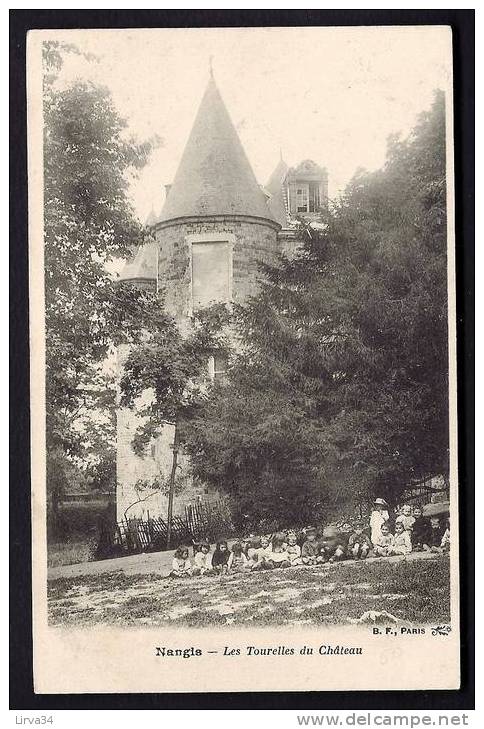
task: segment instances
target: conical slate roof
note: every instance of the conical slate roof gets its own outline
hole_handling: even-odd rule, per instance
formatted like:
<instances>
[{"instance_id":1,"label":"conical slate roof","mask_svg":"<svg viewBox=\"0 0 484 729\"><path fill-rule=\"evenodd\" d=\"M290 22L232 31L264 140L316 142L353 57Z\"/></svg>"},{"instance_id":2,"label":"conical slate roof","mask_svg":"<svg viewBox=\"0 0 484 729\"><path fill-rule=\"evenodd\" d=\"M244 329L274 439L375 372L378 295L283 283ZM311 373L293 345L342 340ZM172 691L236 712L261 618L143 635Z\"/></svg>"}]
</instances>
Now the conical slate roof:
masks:
<instances>
[{"instance_id":1,"label":"conical slate roof","mask_svg":"<svg viewBox=\"0 0 484 729\"><path fill-rule=\"evenodd\" d=\"M157 278L157 247L154 242L150 242L138 247L132 259L125 264L120 274L120 281L152 281L156 282Z\"/></svg>"},{"instance_id":2,"label":"conical slate roof","mask_svg":"<svg viewBox=\"0 0 484 729\"><path fill-rule=\"evenodd\" d=\"M274 219L284 228L287 222L287 209L283 186L289 169L287 163L281 158L265 186L265 187L271 195L268 205Z\"/></svg>"},{"instance_id":3,"label":"conical slate roof","mask_svg":"<svg viewBox=\"0 0 484 729\"><path fill-rule=\"evenodd\" d=\"M146 219L145 224L145 226L149 227L155 225L158 219L155 212L153 207L152 207L149 214Z\"/></svg>"},{"instance_id":4,"label":"conical slate roof","mask_svg":"<svg viewBox=\"0 0 484 729\"><path fill-rule=\"evenodd\" d=\"M230 118L212 75L211 75L173 183L159 219L164 221L187 216L205 216L239 214L271 219L272 215L266 203L266 199L257 182L239 138Z\"/></svg>"},{"instance_id":5,"label":"conical slate roof","mask_svg":"<svg viewBox=\"0 0 484 729\"><path fill-rule=\"evenodd\" d=\"M279 191L287 175L289 168L286 162L281 157L276 167L272 173L268 181L265 185L266 189L273 195Z\"/></svg>"}]
</instances>

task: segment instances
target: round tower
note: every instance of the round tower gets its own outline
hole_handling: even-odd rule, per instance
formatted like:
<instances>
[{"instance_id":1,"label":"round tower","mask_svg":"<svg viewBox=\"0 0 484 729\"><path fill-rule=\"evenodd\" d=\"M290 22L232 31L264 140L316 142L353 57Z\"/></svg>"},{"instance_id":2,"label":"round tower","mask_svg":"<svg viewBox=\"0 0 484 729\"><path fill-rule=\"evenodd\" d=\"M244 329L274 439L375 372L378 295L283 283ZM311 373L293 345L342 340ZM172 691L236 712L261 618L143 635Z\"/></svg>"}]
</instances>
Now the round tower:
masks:
<instances>
[{"instance_id":1,"label":"round tower","mask_svg":"<svg viewBox=\"0 0 484 729\"><path fill-rule=\"evenodd\" d=\"M260 276L259 263L273 261L281 247L276 236L281 227L268 206L268 197L258 184L233 124L211 74L210 78L172 185L166 186L167 196L159 221L149 221L156 240L153 248L140 250L132 263L128 264L122 278L136 284L156 285L163 290L166 309L174 316L183 330L194 312L213 303L243 302L257 292ZM173 427L166 426L143 460L136 457L131 448L131 441L139 420L135 412L123 410L118 412L117 505L118 520L129 506L129 516L146 517L148 509L152 516L166 517L166 497L158 492L136 505L138 481L168 475L171 464ZM183 492L177 495L175 513L183 513L184 506L199 497L210 498L209 490L188 480ZM206 366L213 376L217 376L217 357L212 357Z\"/></svg>"},{"instance_id":2,"label":"round tower","mask_svg":"<svg viewBox=\"0 0 484 729\"><path fill-rule=\"evenodd\" d=\"M280 247L277 241L277 233L281 226L274 218L267 203L267 198L258 184L244 150L214 80L211 75L173 183L170 188L159 220L154 227L159 249L158 273L160 286L165 287L167 308L180 320L191 315L196 309L214 302L241 302L256 292L259 278L259 263L272 261Z\"/></svg>"},{"instance_id":3,"label":"round tower","mask_svg":"<svg viewBox=\"0 0 484 729\"><path fill-rule=\"evenodd\" d=\"M138 414L127 408L122 408L118 405L116 416L116 469L117 477L116 506L117 520L122 521L127 516L145 516L142 512L133 505L138 499L136 486L140 480L151 481L158 475L158 466L151 454L146 458L140 458L135 455L131 443L136 430L140 422ZM157 246L155 242L150 241L137 247L132 259L126 263L120 275L119 285L139 288L155 292L157 288ZM116 353L118 380L121 379L124 364L129 352L129 345L118 345ZM152 225L157 220L152 211L146 221L146 225ZM159 504L154 510L159 512Z\"/></svg>"}]
</instances>

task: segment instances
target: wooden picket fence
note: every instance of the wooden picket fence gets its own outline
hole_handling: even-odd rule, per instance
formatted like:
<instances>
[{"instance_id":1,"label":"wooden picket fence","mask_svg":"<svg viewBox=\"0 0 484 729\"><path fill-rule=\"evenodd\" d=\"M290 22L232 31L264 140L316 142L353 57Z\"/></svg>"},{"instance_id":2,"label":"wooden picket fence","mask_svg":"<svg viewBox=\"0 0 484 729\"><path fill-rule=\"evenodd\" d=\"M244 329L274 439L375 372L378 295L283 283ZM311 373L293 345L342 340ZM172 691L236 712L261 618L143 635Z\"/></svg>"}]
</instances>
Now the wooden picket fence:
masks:
<instances>
[{"instance_id":1,"label":"wooden picket fence","mask_svg":"<svg viewBox=\"0 0 484 729\"><path fill-rule=\"evenodd\" d=\"M126 519L120 522L103 522L101 525L96 553L96 559L103 559L146 552L164 551L167 547L167 524L161 517L144 519L135 518ZM172 521L171 540L171 549L183 544L191 545L203 538L214 540L220 535L227 537L233 533L233 526L230 513L227 504L221 500L210 504L201 502L185 507L185 518L174 516Z\"/></svg>"},{"instance_id":2,"label":"wooden picket fence","mask_svg":"<svg viewBox=\"0 0 484 729\"><path fill-rule=\"evenodd\" d=\"M233 526L230 511L226 502L221 500L214 502L196 502L185 507L185 521L194 541L203 538L214 542L219 535L227 536L233 533Z\"/></svg>"}]
</instances>

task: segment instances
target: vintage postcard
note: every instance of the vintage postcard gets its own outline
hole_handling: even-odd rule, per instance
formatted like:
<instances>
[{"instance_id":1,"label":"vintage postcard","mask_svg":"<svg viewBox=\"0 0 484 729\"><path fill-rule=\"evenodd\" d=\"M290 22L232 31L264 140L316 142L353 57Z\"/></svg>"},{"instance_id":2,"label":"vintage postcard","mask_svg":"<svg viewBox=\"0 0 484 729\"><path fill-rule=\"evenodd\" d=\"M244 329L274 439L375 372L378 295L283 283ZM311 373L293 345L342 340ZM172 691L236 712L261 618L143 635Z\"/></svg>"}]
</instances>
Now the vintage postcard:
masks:
<instances>
[{"instance_id":1,"label":"vintage postcard","mask_svg":"<svg viewBox=\"0 0 484 729\"><path fill-rule=\"evenodd\" d=\"M31 335L34 666L36 693L184 692L456 689L460 686L454 231L452 32L448 26L278 27L31 31L27 39Z\"/></svg>"}]
</instances>

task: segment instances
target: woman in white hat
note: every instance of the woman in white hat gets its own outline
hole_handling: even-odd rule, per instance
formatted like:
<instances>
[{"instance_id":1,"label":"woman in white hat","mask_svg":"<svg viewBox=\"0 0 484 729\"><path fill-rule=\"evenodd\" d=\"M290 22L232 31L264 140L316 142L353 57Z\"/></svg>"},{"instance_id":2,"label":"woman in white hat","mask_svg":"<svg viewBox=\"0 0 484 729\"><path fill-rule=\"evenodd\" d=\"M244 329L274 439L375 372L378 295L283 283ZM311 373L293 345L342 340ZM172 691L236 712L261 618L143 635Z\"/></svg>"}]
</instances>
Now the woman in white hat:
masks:
<instances>
[{"instance_id":1,"label":"woman in white hat","mask_svg":"<svg viewBox=\"0 0 484 729\"><path fill-rule=\"evenodd\" d=\"M373 544L378 543L381 536L381 526L389 520L388 504L383 498L377 498L374 502L374 507L370 517L371 540Z\"/></svg>"}]
</instances>

